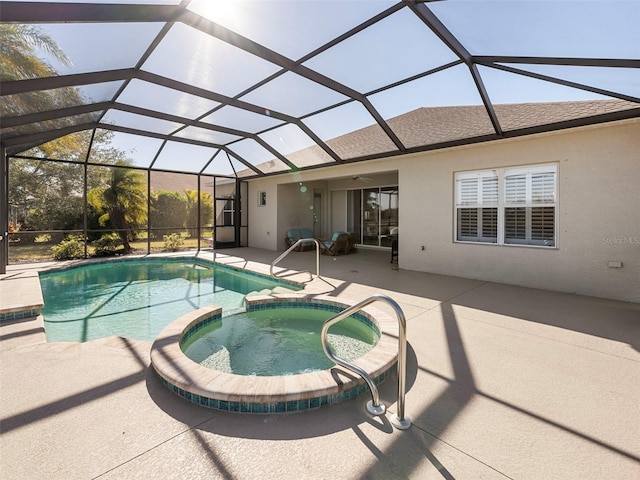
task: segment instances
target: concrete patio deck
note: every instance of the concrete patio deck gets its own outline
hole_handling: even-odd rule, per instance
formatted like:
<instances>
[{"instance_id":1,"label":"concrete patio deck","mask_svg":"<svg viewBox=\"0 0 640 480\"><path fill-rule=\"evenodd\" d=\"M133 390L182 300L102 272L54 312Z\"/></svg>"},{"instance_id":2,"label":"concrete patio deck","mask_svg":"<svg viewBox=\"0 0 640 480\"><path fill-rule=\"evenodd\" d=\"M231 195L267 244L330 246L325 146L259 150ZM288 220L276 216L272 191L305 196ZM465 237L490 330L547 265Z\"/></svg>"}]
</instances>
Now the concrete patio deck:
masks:
<instances>
[{"instance_id":1,"label":"concrete patio deck","mask_svg":"<svg viewBox=\"0 0 640 480\"><path fill-rule=\"evenodd\" d=\"M393 269L387 253L365 250L346 256L321 258L321 278L309 282L305 290L357 301L376 293L388 294L400 304L408 320L408 362L406 414L414 423L408 431L394 430L388 419L395 410L396 375L383 382L380 393L389 410L384 417L371 417L364 410L368 395L306 413L282 415L248 415L220 412L192 405L166 389L149 366L150 343L112 337L85 343L46 343L41 316L3 322L0 326L0 479L198 479L568 479L640 479L640 305L423 273ZM0 311L38 303L37 270L47 265L13 265L0 279ZM214 255L218 261L266 273L277 252L244 248L220 251ZM281 264L292 278L309 279L296 271L315 268L314 252L291 253Z\"/></svg>"}]
</instances>

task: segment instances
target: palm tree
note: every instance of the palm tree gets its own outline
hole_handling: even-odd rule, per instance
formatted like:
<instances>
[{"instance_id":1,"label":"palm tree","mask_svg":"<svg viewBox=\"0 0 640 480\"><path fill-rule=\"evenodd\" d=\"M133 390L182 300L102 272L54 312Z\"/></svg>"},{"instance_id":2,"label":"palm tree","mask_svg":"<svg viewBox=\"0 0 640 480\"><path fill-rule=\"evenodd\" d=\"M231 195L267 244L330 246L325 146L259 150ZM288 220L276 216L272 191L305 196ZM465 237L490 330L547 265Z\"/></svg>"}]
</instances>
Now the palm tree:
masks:
<instances>
[{"instance_id":1,"label":"palm tree","mask_svg":"<svg viewBox=\"0 0 640 480\"><path fill-rule=\"evenodd\" d=\"M140 226L145 222L147 217L146 206L147 202L146 195L146 185L143 174L133 169L116 167L111 169L111 174L106 188L97 188L88 192L87 199L90 205L100 214L99 223L103 226L109 223L121 238L126 253L131 252L130 240L135 228ZM127 165L125 161L120 160L115 164L123 167Z\"/></svg>"},{"instance_id":2,"label":"palm tree","mask_svg":"<svg viewBox=\"0 0 640 480\"><path fill-rule=\"evenodd\" d=\"M65 53L50 36L43 32L41 28L34 25L16 24L0 24L0 77L1 81L15 80L53 76L57 74L54 68L45 61L39 58L36 53L39 50L56 59L66 66L70 66L71 62Z\"/></svg>"},{"instance_id":3,"label":"palm tree","mask_svg":"<svg viewBox=\"0 0 640 480\"><path fill-rule=\"evenodd\" d=\"M0 81L10 81L57 76L55 68L37 54L41 54L57 61L66 66L72 66L71 61L57 43L38 26L21 24L0 24ZM53 110L64 107L79 105L83 103L82 95L76 88L69 87L56 89L30 92L4 97L0 107L0 117L12 117L32 113ZM48 158L68 158L80 155L82 151L86 151L86 142L82 141L82 136L69 135L38 147ZM65 127L69 121L63 118L50 121L58 128Z\"/></svg>"}]
</instances>

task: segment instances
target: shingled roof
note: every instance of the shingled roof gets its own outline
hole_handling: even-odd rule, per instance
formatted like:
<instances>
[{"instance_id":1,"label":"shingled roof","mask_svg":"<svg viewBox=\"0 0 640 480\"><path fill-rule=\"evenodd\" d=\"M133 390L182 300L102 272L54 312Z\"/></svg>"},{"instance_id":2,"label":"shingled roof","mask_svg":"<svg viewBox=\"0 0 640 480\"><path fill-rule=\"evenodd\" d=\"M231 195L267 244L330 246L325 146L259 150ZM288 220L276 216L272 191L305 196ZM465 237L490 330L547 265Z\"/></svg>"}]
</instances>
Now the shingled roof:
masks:
<instances>
[{"instance_id":1,"label":"shingled roof","mask_svg":"<svg viewBox=\"0 0 640 480\"><path fill-rule=\"evenodd\" d=\"M190 0L111 2L0 1L0 34L4 35L0 96L0 141L7 155L17 155L64 136L110 130L114 148L148 152L146 158L135 158L135 167L245 178L347 163L640 116L640 59L638 55L640 11L630 2L589 1L577 7L561 0L546 2L543 16L536 2L378 0L373 2L280 0L271 2L234 2ZM63 65L30 37L35 31L55 41L73 61ZM16 68L21 53L18 44L45 67L32 71ZM230 16L220 11L220 5L235 9ZM85 158L91 163L90 149Z\"/></svg>"},{"instance_id":2,"label":"shingled roof","mask_svg":"<svg viewBox=\"0 0 640 480\"><path fill-rule=\"evenodd\" d=\"M480 105L420 108L387 120L389 125L408 149L417 148L423 151L426 144L436 149L458 144L465 139L470 143L500 139L495 134L493 127L484 107ZM510 104L495 105L495 109L501 124L505 129L505 138L526 133L528 129L543 124L549 124L549 131L570 127L576 118L597 117L627 109L634 110L638 108L636 104L620 100L588 101ZM372 125L327 141L327 145L341 157L347 159L398 155L395 146L378 125ZM327 159L323 149L314 146L292 153L288 157L291 162L302 167L316 166L326 164ZM276 159L256 165L261 171L274 173L280 170ZM250 175L251 171L239 172L240 176Z\"/></svg>"}]
</instances>

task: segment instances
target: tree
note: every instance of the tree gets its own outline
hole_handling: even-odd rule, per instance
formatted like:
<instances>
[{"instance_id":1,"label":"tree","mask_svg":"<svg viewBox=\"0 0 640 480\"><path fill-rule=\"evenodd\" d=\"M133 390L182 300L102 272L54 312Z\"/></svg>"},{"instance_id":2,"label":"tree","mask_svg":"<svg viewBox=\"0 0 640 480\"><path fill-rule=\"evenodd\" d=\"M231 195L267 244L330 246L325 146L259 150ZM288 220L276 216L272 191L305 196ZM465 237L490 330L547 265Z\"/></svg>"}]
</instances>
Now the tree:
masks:
<instances>
[{"instance_id":1,"label":"tree","mask_svg":"<svg viewBox=\"0 0 640 480\"><path fill-rule=\"evenodd\" d=\"M47 62L36 55L38 49L59 61L63 64L68 66L72 63L65 53L50 36L37 26L24 24L0 24L0 38L2 42L0 46L0 80L4 81L51 76L57 73Z\"/></svg>"},{"instance_id":2,"label":"tree","mask_svg":"<svg viewBox=\"0 0 640 480\"><path fill-rule=\"evenodd\" d=\"M38 26L22 24L0 24L0 81L7 81L49 77L59 74L47 61L37 54L42 54L67 66L71 66L71 61L57 43ZM4 97L0 107L0 116L11 117L83 104L83 98L78 90L71 87L37 91ZM69 135L38 147L48 158L63 158L82 150L81 136ZM69 120L62 118L48 121L57 129L69 125Z\"/></svg>"},{"instance_id":3,"label":"tree","mask_svg":"<svg viewBox=\"0 0 640 480\"><path fill-rule=\"evenodd\" d=\"M150 203L151 210L150 217L150 224L152 228L160 228L167 229L162 232L163 234L176 233L180 232L184 228L187 211L187 205L185 197L181 193L174 191L158 191L153 194Z\"/></svg>"},{"instance_id":4,"label":"tree","mask_svg":"<svg viewBox=\"0 0 640 480\"><path fill-rule=\"evenodd\" d=\"M126 253L131 252L130 240L131 240L135 229L143 225L146 219L146 185L143 174L134 169L112 167L106 188L96 188L88 192L87 199L89 204L101 215L99 221L102 226L111 225L121 238ZM120 167L126 167L128 163L123 160L118 160L115 164Z\"/></svg>"},{"instance_id":5,"label":"tree","mask_svg":"<svg viewBox=\"0 0 640 480\"><path fill-rule=\"evenodd\" d=\"M186 225L192 238L197 238L199 234L197 229L198 205L198 195L197 190L185 190L187 213L186 219L187 217ZM213 202L212 195L207 192L201 192L200 197L200 226L211 225L213 218Z\"/></svg>"},{"instance_id":6,"label":"tree","mask_svg":"<svg viewBox=\"0 0 640 480\"><path fill-rule=\"evenodd\" d=\"M11 158L9 162L9 200L12 205L16 205L21 213L19 220L22 230L62 230L83 228L84 184L84 168L79 159L86 157L86 151L78 154L77 163L63 163L40 160L17 158ZM108 131L98 131L94 139L91 153L93 162L111 165L126 158L126 152L113 148L110 143L113 133ZM87 191L102 187L106 188L104 168L89 166L87 173ZM90 138L90 132L80 132L85 135L87 145Z\"/></svg>"},{"instance_id":7,"label":"tree","mask_svg":"<svg viewBox=\"0 0 640 480\"><path fill-rule=\"evenodd\" d=\"M40 230L81 228L83 220L82 209L83 175L80 166L55 164L48 162L12 158L9 162L9 202L18 206L21 213L22 228ZM58 73L42 55L68 66L71 61L54 40L38 26L19 24L0 24L0 80L11 81L54 76ZM28 92L22 94L6 96L0 104L0 115L5 118L82 104L82 96L76 88L59 88L59 89ZM31 156L45 156L51 158L80 161L85 158L90 136L90 132L80 132L40 145L25 153ZM56 128L65 126L67 122L64 118L48 121Z\"/></svg>"},{"instance_id":8,"label":"tree","mask_svg":"<svg viewBox=\"0 0 640 480\"><path fill-rule=\"evenodd\" d=\"M63 164L35 160L11 159L9 163L9 177L10 181L9 196L10 203L19 207L20 215L21 230L58 230L82 228L83 222L83 166L79 164Z\"/></svg>"},{"instance_id":9,"label":"tree","mask_svg":"<svg viewBox=\"0 0 640 480\"><path fill-rule=\"evenodd\" d=\"M84 222L83 215L85 179L83 163L87 157L92 132L77 132L37 146L26 152L26 156L72 161L78 164L62 164L43 160L11 159L9 163L9 191L10 203L19 206L29 227L37 230L82 228ZM134 228L146 221L146 185L142 174L128 168L110 168L106 183L103 167L89 167L87 171L87 200L99 216L100 226L110 224L118 233L127 252L131 250L129 239ZM40 26L21 24L0 24L0 80L5 81L17 81L26 79L50 77L58 75L50 60L70 67L71 62L65 53ZM11 117L79 105L87 101L78 89L70 87L30 92L4 97L0 107L0 116ZM92 145L91 156L93 162L108 165L128 166L125 153L110 146L111 132L97 131ZM47 127L60 128L68 125L70 120L61 118L47 121Z\"/></svg>"}]
</instances>

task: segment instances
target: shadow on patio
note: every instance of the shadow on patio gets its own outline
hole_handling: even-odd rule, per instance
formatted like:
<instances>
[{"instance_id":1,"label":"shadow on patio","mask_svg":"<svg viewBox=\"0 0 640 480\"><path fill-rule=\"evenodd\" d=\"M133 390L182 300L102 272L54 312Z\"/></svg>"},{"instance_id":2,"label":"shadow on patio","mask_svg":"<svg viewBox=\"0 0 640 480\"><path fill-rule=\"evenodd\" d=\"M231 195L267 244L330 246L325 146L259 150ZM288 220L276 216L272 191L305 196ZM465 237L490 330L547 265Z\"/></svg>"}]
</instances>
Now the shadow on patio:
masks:
<instances>
[{"instance_id":1,"label":"shadow on patio","mask_svg":"<svg viewBox=\"0 0 640 480\"><path fill-rule=\"evenodd\" d=\"M2 470L27 478L85 478L131 478L136 477L183 478L187 471L213 478L419 478L631 478L638 468L638 362L628 343L637 346L633 318L636 305L412 272L391 271L385 262L367 264L364 254L355 262L323 261L323 273L334 285L333 296L356 298L378 293L390 294L408 313L408 341L407 415L414 425L403 433L392 428L386 417L371 418L364 409L368 393L338 405L293 415L244 415L214 411L188 403L164 387L149 366L149 344L113 338L80 344L26 343L2 350ZM393 374L380 387L381 398L393 413L397 383ZM245 265L264 264L273 253L242 248ZM3 343L22 338L15 324L1 324ZM22 323L26 332L40 329L32 321ZM38 456L38 465L27 460Z\"/></svg>"}]
</instances>

